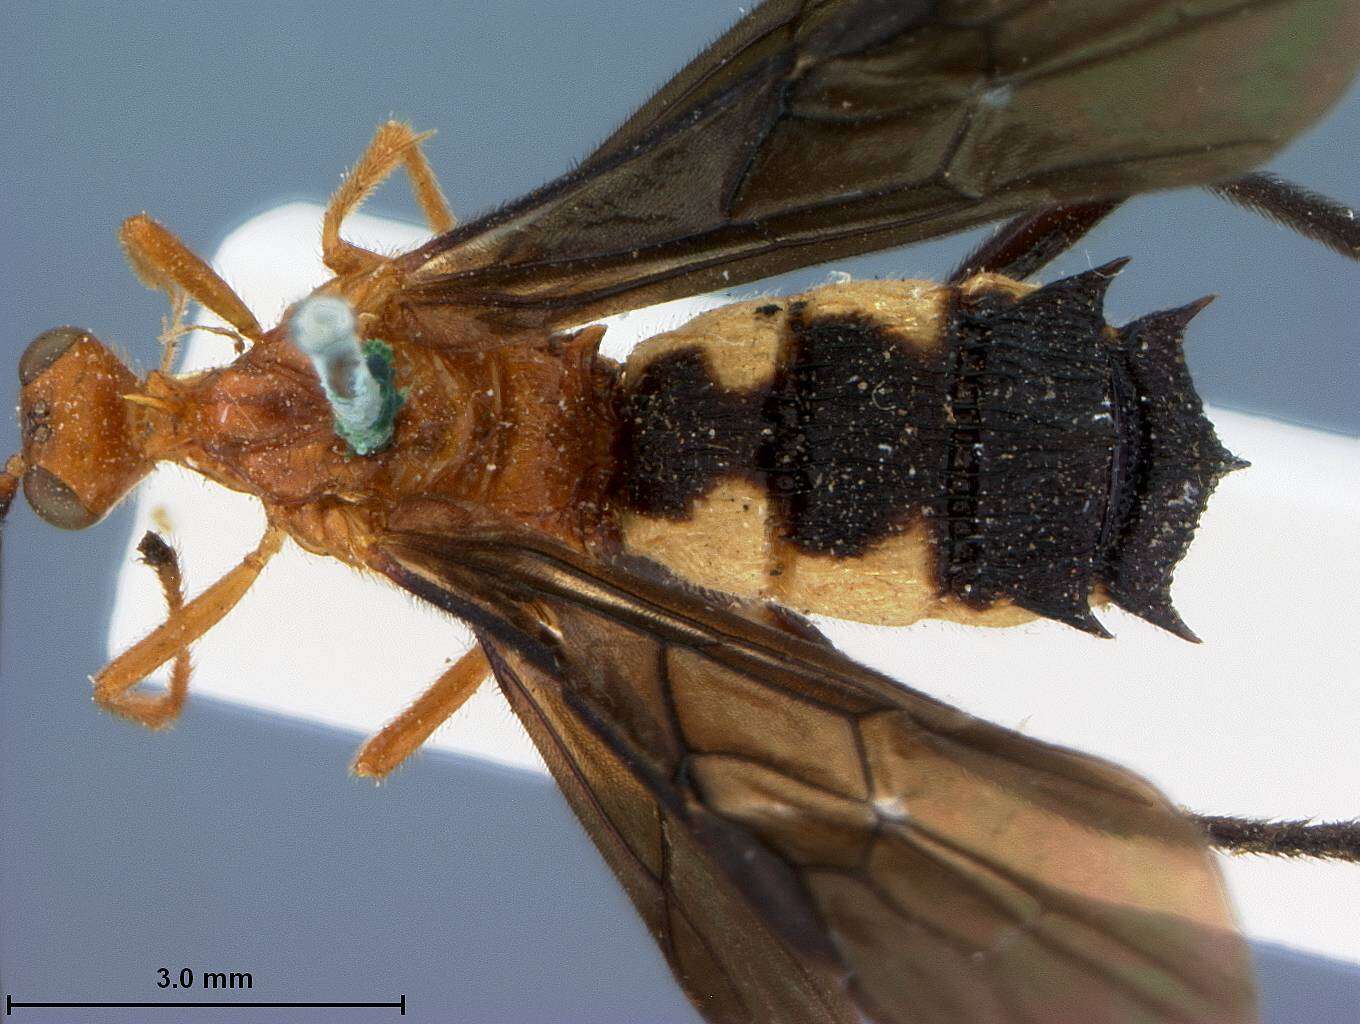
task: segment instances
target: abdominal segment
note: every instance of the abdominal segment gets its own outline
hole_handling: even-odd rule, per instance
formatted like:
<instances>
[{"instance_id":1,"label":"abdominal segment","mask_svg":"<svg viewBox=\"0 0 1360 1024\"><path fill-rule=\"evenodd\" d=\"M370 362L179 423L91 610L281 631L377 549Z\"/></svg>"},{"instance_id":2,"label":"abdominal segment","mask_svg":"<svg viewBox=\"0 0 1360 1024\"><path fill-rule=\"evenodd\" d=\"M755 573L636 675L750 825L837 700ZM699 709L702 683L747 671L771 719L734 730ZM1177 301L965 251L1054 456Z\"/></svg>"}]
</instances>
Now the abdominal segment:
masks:
<instances>
[{"instance_id":1,"label":"abdominal segment","mask_svg":"<svg viewBox=\"0 0 1360 1024\"><path fill-rule=\"evenodd\" d=\"M984 274L955 287L916 281L835 284L789 300L747 302L713 311L641 345L626 363L620 401L621 470L615 496L624 544L701 586L771 600L799 611L896 626L931 616L981 625L1014 625L1043 615L1104 636L1090 604L1110 600L1180 635L1191 636L1170 606L1170 581L1217 478L1237 464L1215 438L1180 357L1180 333L1199 305L1145 318L1119 332L1103 321L1103 295L1119 266L1112 265L1039 288Z\"/></svg>"}]
</instances>

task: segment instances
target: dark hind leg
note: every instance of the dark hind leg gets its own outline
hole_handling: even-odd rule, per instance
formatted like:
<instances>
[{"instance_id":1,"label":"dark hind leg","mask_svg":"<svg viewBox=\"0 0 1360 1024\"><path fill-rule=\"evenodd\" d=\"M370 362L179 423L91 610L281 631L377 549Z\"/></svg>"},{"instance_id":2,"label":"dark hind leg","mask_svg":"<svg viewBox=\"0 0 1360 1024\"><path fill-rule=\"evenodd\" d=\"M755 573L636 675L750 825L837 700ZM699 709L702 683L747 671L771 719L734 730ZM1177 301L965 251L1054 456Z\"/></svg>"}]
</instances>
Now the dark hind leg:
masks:
<instances>
[{"instance_id":1,"label":"dark hind leg","mask_svg":"<svg viewBox=\"0 0 1360 1024\"><path fill-rule=\"evenodd\" d=\"M1288 228L1351 259L1360 259L1360 222L1354 209L1344 204L1268 173L1254 173L1208 188L1212 193Z\"/></svg>"},{"instance_id":2,"label":"dark hind leg","mask_svg":"<svg viewBox=\"0 0 1360 1024\"><path fill-rule=\"evenodd\" d=\"M997 273L1019 280L1029 277L1072 247L1111 212L1125 201L1127 197L1076 204L1048 206L1009 221L968 255L949 276L948 283L957 284L978 273Z\"/></svg>"},{"instance_id":3,"label":"dark hind leg","mask_svg":"<svg viewBox=\"0 0 1360 1024\"><path fill-rule=\"evenodd\" d=\"M1024 280L1070 249L1128 197L1121 197L1082 203L1050 206L1012 219L968 255L950 275L948 283L958 283L977 273L990 272ZM1360 259L1360 219L1353 208L1268 173L1253 173L1208 188L1211 193L1269 219L1351 259Z\"/></svg>"},{"instance_id":4,"label":"dark hind leg","mask_svg":"<svg viewBox=\"0 0 1360 1024\"><path fill-rule=\"evenodd\" d=\"M1248 819L1213 815L1191 815L1205 831L1212 846L1230 853L1329 859L1360 863L1360 821L1321 823Z\"/></svg>"},{"instance_id":5,"label":"dark hind leg","mask_svg":"<svg viewBox=\"0 0 1360 1024\"><path fill-rule=\"evenodd\" d=\"M1052 206L1012 219L969 254L949 277L949 283L958 283L977 273L1000 273L1019 280L1031 275L1068 250L1128 197L1082 203ZM1352 259L1360 259L1360 220L1352 208L1266 173L1254 173L1208 188L1214 194L1261 215ZM1360 821L1321 823L1248 819L1228 816L1191 814L1215 847L1229 853L1331 859L1360 863Z\"/></svg>"}]
</instances>

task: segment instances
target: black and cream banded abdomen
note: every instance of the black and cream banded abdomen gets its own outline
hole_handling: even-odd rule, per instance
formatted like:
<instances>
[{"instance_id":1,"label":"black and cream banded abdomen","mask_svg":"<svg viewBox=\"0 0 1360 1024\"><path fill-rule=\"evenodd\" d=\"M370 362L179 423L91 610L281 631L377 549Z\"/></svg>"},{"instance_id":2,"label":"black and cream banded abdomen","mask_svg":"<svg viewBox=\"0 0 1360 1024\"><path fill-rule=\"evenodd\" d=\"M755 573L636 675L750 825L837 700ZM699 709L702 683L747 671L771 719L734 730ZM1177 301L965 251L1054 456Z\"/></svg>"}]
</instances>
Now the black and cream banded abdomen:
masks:
<instances>
[{"instance_id":1,"label":"black and cream banded abdomen","mask_svg":"<svg viewBox=\"0 0 1360 1024\"><path fill-rule=\"evenodd\" d=\"M1184 327L1202 303L1145 317L1118 330L1104 323L1103 294L1121 263L1038 287L983 274L955 287L918 281L858 282L827 286L791 299L747 302L715 310L638 347L625 365L621 399L621 470L615 495L625 547L702 586L774 601L794 609L887 625L938 617L985 625L1011 625L1044 615L1102 634L1090 605L1108 600L1181 635L1190 636L1170 604L1170 581L1217 479L1238 464L1220 445L1189 379L1179 344Z\"/></svg>"}]
</instances>

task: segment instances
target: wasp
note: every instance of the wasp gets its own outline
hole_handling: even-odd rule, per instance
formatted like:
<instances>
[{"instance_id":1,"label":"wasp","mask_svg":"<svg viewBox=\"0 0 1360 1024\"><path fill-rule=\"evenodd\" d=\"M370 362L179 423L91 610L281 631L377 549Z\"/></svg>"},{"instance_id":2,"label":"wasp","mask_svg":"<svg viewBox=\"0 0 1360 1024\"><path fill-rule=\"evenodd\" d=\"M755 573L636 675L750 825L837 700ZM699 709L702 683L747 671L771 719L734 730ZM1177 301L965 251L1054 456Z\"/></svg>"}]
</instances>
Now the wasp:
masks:
<instances>
[{"instance_id":1,"label":"wasp","mask_svg":"<svg viewBox=\"0 0 1360 1024\"><path fill-rule=\"evenodd\" d=\"M22 451L2 481L57 527L93 526L157 461L175 461L264 502L269 524L256 549L218 582L186 601L173 553L152 535L142 546L170 605L166 622L95 676L97 701L152 727L177 716L189 684L188 649L238 602L285 540L383 577L473 626L479 643L358 754L360 774L386 775L492 673L701 1014L712 1021L1247 1020L1255 1014L1248 958L1219 885L1204 829L1131 772L982 722L840 656L800 612L900 624L931 616L1004 627L1041 615L1101 634L1092 606L1114 603L1189 639L1169 599L1171 578L1215 482L1237 465L1201 414L1178 345L1198 303L1111 326L1101 304L1119 263L1037 288L1025 282L1128 196L1156 188L1203 184L1346 249L1356 245L1348 211L1249 170L1318 116L1351 77L1360 18L1343 3L1228 2L1187 12L1181 5L770 3L753 10L568 175L480 219L457 227L412 129L385 124L327 209L321 248L334 276L267 330L221 278L149 216L126 221L120 239L144 281L218 313L244 351L232 364L203 374L135 376L87 331L60 327L37 338L20 359ZM604 315L1012 216L948 281L850 284L725 308L646 343L620 367L598 356ZM394 258L349 243L341 229L367 193L403 167L436 238ZM169 691L151 698L134 686L162 663L174 664ZM1165 66L1189 76L1169 95Z\"/></svg>"}]
</instances>

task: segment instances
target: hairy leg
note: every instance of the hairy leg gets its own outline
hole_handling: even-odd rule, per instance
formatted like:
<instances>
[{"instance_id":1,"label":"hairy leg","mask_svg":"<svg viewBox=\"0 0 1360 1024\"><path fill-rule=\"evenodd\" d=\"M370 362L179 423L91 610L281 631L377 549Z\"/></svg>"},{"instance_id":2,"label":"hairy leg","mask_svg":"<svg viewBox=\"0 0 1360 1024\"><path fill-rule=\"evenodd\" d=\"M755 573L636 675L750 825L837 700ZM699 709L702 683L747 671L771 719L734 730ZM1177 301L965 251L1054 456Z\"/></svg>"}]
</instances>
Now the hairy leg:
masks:
<instances>
[{"instance_id":1,"label":"hairy leg","mask_svg":"<svg viewBox=\"0 0 1360 1024\"><path fill-rule=\"evenodd\" d=\"M364 744L353 762L352 769L355 774L381 780L413 753L438 727L455 713L476 690L491 671L481 647L479 643L467 652L409 707Z\"/></svg>"},{"instance_id":2,"label":"hairy leg","mask_svg":"<svg viewBox=\"0 0 1360 1024\"><path fill-rule=\"evenodd\" d=\"M432 230L438 234L450 230L456 223L433 172L420 149L420 144L430 133L418 134L407 124L390 120L380 126L360 159L331 198L323 220L322 246L324 263L337 274L361 271L382 260L381 256L346 241L340 235L340 228L344 220L359 208L368 195L400 165L404 165L411 183L413 192Z\"/></svg>"},{"instance_id":3,"label":"hairy leg","mask_svg":"<svg viewBox=\"0 0 1360 1024\"><path fill-rule=\"evenodd\" d=\"M144 558L159 576L170 607L166 621L107 665L93 678L95 702L111 711L153 728L163 727L178 715L187 689L189 670L187 656L188 647L212 629L245 595L265 565L280 548L284 537L283 531L271 525L257 547L235 567L187 604L183 602L177 562L169 546L150 533L140 546ZM176 662L169 691L162 697L152 698L127 693L151 672L173 658Z\"/></svg>"}]
</instances>

